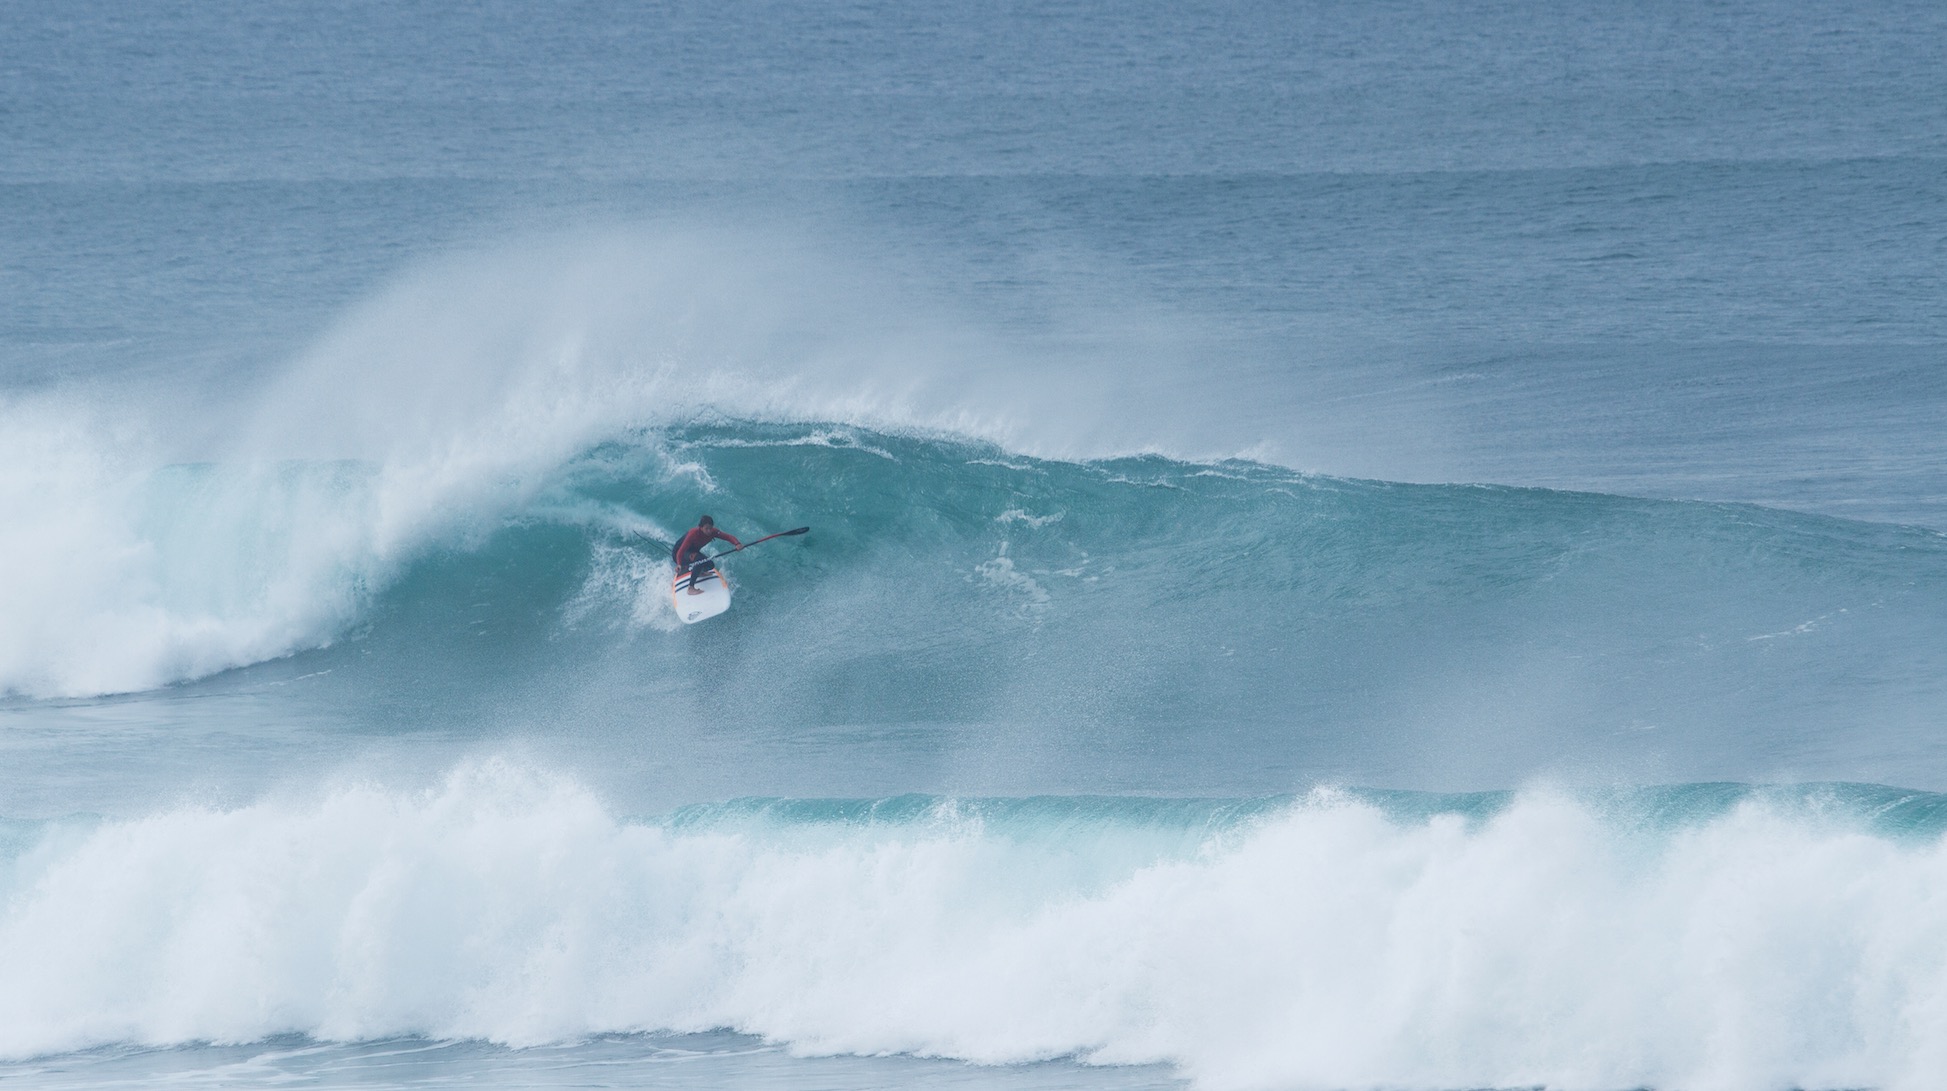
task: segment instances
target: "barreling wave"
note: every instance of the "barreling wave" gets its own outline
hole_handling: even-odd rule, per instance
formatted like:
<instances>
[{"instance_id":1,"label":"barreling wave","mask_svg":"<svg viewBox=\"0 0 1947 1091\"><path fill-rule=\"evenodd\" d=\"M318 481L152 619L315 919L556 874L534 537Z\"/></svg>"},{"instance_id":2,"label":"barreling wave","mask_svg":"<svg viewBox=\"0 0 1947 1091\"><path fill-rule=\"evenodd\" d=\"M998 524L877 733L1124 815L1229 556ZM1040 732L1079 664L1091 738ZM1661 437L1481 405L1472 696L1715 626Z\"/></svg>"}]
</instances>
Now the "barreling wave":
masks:
<instances>
[{"instance_id":1,"label":"barreling wave","mask_svg":"<svg viewBox=\"0 0 1947 1091\"><path fill-rule=\"evenodd\" d=\"M584 449L486 506L386 542L382 470L357 463L287 463L248 471L191 465L152 473L124 499L138 546L125 547L119 585L75 571L80 604L36 583L45 599L7 617L6 684L25 693L88 693L161 684L299 652L295 672L334 671L335 699L357 702L394 684L466 694L567 670L620 672L635 699L694 700L691 664L708 657L712 714L758 723L968 723L1153 725L1166 749L1177 725L1267 724L1324 752L1375 731L1411 737L1488 719L1508 738L1574 723L1600 736L1689 729L1825 737L1852 724L1920 730L1932 721L1947 657L1937 606L1947 592L1947 540L1932 532L1759 509L1498 487L1414 486L1318 477L1251 462L1192 463L1151 456L1081 462L1030 459L984 443L841 426L723 421L634 433ZM726 618L693 629L677 626L666 602L667 542L701 510L745 537L809 522L812 535L765 546L728 564L744 595ZM1722 764L1685 773L1752 775Z\"/></svg>"},{"instance_id":2,"label":"barreling wave","mask_svg":"<svg viewBox=\"0 0 1947 1091\"><path fill-rule=\"evenodd\" d=\"M161 684L300 652L305 671L336 669L341 700L384 688L390 676L467 691L597 661L681 699L696 655L709 655L715 713L761 722L1259 723L1318 737L1490 715L1503 725L1597 719L1608 730L1742 722L1776 730L1927 722L1947 660L1937 605L1947 588L1947 539L1927 531L1728 506L1496 487L1413 486L1318 477L1251 462L1190 463L1152 456L1077 462L1030 459L984 443L841 426L724 421L634 433L584 449L479 510L446 519L416 538L386 532L381 469L354 462L168 467L127 494L122 584L75 572L87 611L41 586L44 600L8 617L7 686L31 694L89 693ZM729 616L693 630L677 627L666 603L667 541L703 510L745 537L810 522L813 535L766 546L729 564L745 595Z\"/></svg>"},{"instance_id":3,"label":"barreling wave","mask_svg":"<svg viewBox=\"0 0 1947 1091\"><path fill-rule=\"evenodd\" d=\"M1933 724L1947 657L1938 604L1947 590L1947 539L1935 533L1729 505L1671 503L1533 489L1409 485L1311 475L1256 460L1211 458L1207 442L1149 455L1171 407L1117 402L1142 352L1063 358L1013 354L870 277L772 237L627 233L452 260L409 278L354 310L267 389L233 407L236 446L202 462L169 461L131 416L70 394L0 403L0 502L16 515L0 527L0 692L40 699L148 690L290 656L357 682L342 697L385 686L385 672L475 688L590 661L627 644L631 662L607 665L679 690L698 649L711 653L719 700L757 718L907 722L1282 723L1297 730L1494 718L1519 727L1593 716L1616 733L1709 722ZM734 561L747 594L727 618L678 634L662 598L665 544L704 509L740 535L812 523L815 533Z\"/></svg>"},{"instance_id":4,"label":"barreling wave","mask_svg":"<svg viewBox=\"0 0 1947 1091\"><path fill-rule=\"evenodd\" d=\"M688 809L657 820L618 817L578 784L486 760L423 792L352 786L228 810L185 807L131 819L15 825L5 839L0 945L0 1055L19 1057L111 1043L243 1042L295 1031L331 1041L416 1036L529 1045L613 1032L734 1028L810 1053L906 1053L1002 1064L1068 1056L1099 1064L1169 1062L1202 1087L1931 1087L1947 1057L1947 929L1934 905L1947 877L1943 797L1848 784L1777 790L1711 785L1587 794L1542 790L1459 797L1329 791L1264 800L1019 799L753 800Z\"/></svg>"}]
</instances>

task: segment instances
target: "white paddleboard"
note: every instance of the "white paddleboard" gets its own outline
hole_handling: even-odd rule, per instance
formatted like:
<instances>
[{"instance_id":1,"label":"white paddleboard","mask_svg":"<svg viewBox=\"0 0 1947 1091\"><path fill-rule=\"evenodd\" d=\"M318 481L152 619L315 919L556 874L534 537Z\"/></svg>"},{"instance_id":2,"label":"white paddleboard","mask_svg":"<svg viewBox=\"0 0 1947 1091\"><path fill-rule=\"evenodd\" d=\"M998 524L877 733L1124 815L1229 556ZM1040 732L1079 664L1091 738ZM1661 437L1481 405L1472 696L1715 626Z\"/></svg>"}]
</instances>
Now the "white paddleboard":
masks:
<instances>
[{"instance_id":1,"label":"white paddleboard","mask_svg":"<svg viewBox=\"0 0 1947 1091\"><path fill-rule=\"evenodd\" d=\"M724 613L731 604L731 589L726 577L718 569L701 572L696 582L695 593L691 593L690 575L686 572L676 573L672 579L671 600L677 616L686 624L692 624Z\"/></svg>"}]
</instances>

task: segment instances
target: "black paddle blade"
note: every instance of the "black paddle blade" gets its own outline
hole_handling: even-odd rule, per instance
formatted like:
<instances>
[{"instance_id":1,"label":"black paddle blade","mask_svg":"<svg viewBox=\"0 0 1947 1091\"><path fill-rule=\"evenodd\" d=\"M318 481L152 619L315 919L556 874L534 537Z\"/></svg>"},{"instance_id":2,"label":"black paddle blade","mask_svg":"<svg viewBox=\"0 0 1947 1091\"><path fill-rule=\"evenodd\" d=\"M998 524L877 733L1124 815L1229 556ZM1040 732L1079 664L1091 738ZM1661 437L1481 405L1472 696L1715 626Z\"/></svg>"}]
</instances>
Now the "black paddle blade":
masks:
<instances>
[{"instance_id":1,"label":"black paddle blade","mask_svg":"<svg viewBox=\"0 0 1947 1091\"><path fill-rule=\"evenodd\" d=\"M777 536L791 536L805 534L812 528L806 526L782 532Z\"/></svg>"}]
</instances>

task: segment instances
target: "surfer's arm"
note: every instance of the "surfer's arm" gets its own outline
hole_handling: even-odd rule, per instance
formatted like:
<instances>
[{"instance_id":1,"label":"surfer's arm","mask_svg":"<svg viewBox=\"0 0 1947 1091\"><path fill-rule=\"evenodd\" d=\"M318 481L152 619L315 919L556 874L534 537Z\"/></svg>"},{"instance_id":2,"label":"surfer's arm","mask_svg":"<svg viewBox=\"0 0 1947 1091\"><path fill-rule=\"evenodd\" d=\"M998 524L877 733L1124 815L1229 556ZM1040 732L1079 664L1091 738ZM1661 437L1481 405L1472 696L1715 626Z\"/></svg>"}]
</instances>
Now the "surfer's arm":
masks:
<instances>
[{"instance_id":1,"label":"surfer's arm","mask_svg":"<svg viewBox=\"0 0 1947 1091\"><path fill-rule=\"evenodd\" d=\"M717 538L731 542L734 547L741 549L743 544L734 536L718 529L715 534Z\"/></svg>"}]
</instances>

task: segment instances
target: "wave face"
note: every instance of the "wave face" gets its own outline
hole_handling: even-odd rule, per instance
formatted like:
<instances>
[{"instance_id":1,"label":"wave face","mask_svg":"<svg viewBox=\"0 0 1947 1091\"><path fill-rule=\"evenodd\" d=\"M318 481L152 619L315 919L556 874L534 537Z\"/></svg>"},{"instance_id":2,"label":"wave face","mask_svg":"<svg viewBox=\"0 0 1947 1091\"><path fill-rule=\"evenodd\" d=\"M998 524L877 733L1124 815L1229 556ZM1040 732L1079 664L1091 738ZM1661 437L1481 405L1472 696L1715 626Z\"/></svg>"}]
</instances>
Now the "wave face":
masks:
<instances>
[{"instance_id":1,"label":"wave face","mask_svg":"<svg viewBox=\"0 0 1947 1091\"><path fill-rule=\"evenodd\" d=\"M803 1054L903 1052L1005 1064L1072 1055L1099 1065L1167 1061L1205 1087L1465 1086L1928 1087L1938 1073L1947 1002L1947 937L1933 895L1947 878L1947 798L1856 785L1761 790L1719 784L1577 795L1543 792L1456 797L1338 792L1246 801L1075 798L732 801L645 820L615 816L579 785L487 760L419 793L357 785L228 811L185 806L132 820L54 822L9 833L0 940L0 1054L16 1057L109 1042L249 1041L293 1031L337 1041L418 1035L532 1045L614 1032L732 1028L786 1042Z\"/></svg>"},{"instance_id":2,"label":"wave face","mask_svg":"<svg viewBox=\"0 0 1947 1091\"><path fill-rule=\"evenodd\" d=\"M628 433L505 487L496 504L382 544L384 470L353 462L169 468L146 476L127 498L146 561L133 605L154 623L97 628L71 643L22 637L85 614L59 597L13 618L12 685L69 692L188 679L218 668L296 654L261 670L310 677L287 700L396 710L407 701L418 723L468 724L485 708L541 702L567 720L647 708L784 731L828 725L1010 724L1029 749L1114 741L1133 755L1218 754L1251 742L1274 790L1320 776L1455 774L1423 783L1503 782L1566 763L1593 762L1676 779L1749 778L1782 769L1877 780L1924 777L1925 764L1875 769L1870 748L1821 765L1848 733L1918 737L1933 723L1947 656L1937 605L1947 588L1947 540L1937 533L1751 508L1495 487L1413 486L1312 476L1241 460L1202 465L1146 456L1077 463L1024 458L984 444L843 426L727 422ZM809 522L814 530L726 562L742 598L724 620L680 628L667 603L667 541L702 510L745 538ZM1214 772L1207 783L1128 786L1203 792L1231 782ZM209 686L255 685L261 671Z\"/></svg>"}]
</instances>

